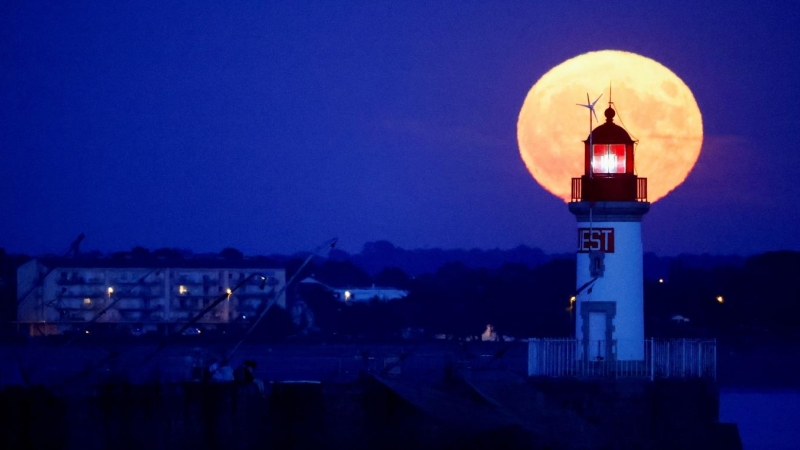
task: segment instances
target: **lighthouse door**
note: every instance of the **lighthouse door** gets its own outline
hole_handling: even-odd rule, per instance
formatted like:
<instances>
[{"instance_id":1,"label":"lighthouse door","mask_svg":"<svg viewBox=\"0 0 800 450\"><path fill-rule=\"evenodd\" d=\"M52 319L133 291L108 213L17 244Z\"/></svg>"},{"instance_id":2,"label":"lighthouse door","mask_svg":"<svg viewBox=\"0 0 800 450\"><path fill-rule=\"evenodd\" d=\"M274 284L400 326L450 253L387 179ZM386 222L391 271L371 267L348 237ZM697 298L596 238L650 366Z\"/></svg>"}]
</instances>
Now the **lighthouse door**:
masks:
<instances>
[{"instance_id":1,"label":"lighthouse door","mask_svg":"<svg viewBox=\"0 0 800 450\"><path fill-rule=\"evenodd\" d=\"M588 356L590 361L606 360L606 344L607 334L606 326L607 320L605 312L589 312Z\"/></svg>"}]
</instances>

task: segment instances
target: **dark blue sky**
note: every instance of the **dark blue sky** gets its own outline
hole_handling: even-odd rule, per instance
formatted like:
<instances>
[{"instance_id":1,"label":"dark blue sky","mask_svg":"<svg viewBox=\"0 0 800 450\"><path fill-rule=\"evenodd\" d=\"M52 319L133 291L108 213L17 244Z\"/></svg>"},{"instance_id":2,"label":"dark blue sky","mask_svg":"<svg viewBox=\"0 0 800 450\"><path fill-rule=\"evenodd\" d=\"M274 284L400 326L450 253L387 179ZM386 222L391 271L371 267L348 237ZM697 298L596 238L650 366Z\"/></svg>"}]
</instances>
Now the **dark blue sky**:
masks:
<instances>
[{"instance_id":1,"label":"dark blue sky","mask_svg":"<svg viewBox=\"0 0 800 450\"><path fill-rule=\"evenodd\" d=\"M800 150L795 140L800 123L800 5L797 1L566 2L506 1L332 2L102 1L44 2L30 0L1 2L0 21L0 246L11 252L62 252L79 232L87 233L84 247L108 251L128 249L136 245L214 251L231 245L251 254L308 250L337 235L344 250L358 251L365 241L385 239L405 248L508 248L523 244L554 252L573 250L576 221L563 202L546 192L530 177L520 157L516 140L516 119L528 89L552 66L586 51L617 48L656 59L680 76L694 93L703 114L706 139L697 165L683 186L653 206L644 223L645 248L663 255L691 252L750 254L775 249L800 250L798 227Z\"/></svg>"}]
</instances>

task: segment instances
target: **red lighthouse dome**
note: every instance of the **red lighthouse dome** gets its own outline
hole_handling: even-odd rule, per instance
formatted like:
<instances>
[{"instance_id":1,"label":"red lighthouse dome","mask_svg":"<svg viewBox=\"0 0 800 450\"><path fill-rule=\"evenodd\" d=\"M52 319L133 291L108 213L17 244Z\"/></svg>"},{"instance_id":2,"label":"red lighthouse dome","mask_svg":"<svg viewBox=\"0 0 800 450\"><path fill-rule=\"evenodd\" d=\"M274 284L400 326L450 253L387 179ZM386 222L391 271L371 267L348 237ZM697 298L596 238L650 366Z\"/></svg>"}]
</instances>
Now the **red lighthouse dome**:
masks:
<instances>
[{"instance_id":1,"label":"red lighthouse dome","mask_svg":"<svg viewBox=\"0 0 800 450\"><path fill-rule=\"evenodd\" d=\"M572 201L647 201L646 184L646 179L636 177L634 167L634 143L627 131L613 122L616 112L610 106L605 111L606 122L593 129L585 142L585 172L583 176L572 180Z\"/></svg>"}]
</instances>

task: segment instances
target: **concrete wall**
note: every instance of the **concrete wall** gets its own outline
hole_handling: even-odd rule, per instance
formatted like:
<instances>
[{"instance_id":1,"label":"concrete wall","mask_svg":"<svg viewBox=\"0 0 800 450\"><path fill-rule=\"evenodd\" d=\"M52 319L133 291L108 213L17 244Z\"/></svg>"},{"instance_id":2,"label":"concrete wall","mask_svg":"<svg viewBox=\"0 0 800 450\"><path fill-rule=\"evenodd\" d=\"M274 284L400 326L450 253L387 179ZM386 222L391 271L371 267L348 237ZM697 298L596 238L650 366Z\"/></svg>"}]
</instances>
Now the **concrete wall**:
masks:
<instances>
[{"instance_id":1,"label":"concrete wall","mask_svg":"<svg viewBox=\"0 0 800 450\"><path fill-rule=\"evenodd\" d=\"M563 408L576 412L585 421L598 427L603 441L595 448L636 448L693 449L741 449L741 444L735 424L719 424L719 393L715 383L704 380L658 380L654 382L630 380L612 381L597 381L558 379L534 379L531 383L551 401Z\"/></svg>"},{"instance_id":2,"label":"concrete wall","mask_svg":"<svg viewBox=\"0 0 800 450\"><path fill-rule=\"evenodd\" d=\"M421 408L382 384L368 378L355 383L334 385L278 383L261 393L251 385L190 383L139 385L118 384L97 386L92 391L54 394L42 388L0 390L0 407L6 419L0 423L0 447L5 448L72 448L84 450L112 448L187 449L225 448L229 449L268 448L432 448L671 449L742 449L735 426L717 423L718 398L713 385L685 383L654 384L547 381L503 385L517 388L515 398L538 399L520 410L521 402L506 403L501 390L468 390L460 398L467 407L462 411L442 411L440 406L454 399L441 391L428 401L444 396L441 404L431 403ZM496 407L494 415L518 422L515 426L489 427L485 421L469 422L470 409L488 410ZM583 433L592 439L573 439ZM488 392L493 401L488 403L483 395Z\"/></svg>"}]
</instances>

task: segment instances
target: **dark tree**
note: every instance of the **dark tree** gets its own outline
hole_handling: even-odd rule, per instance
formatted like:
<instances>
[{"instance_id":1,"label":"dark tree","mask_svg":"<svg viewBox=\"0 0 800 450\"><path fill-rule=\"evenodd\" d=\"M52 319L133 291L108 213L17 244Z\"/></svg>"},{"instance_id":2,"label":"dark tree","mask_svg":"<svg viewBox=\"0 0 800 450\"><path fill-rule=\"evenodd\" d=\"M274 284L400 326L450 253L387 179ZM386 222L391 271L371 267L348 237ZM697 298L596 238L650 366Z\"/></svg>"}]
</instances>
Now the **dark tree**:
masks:
<instances>
[{"instance_id":1,"label":"dark tree","mask_svg":"<svg viewBox=\"0 0 800 450\"><path fill-rule=\"evenodd\" d=\"M244 254L236 248L227 247L220 251L220 256L227 260L237 261L244 259Z\"/></svg>"},{"instance_id":2,"label":"dark tree","mask_svg":"<svg viewBox=\"0 0 800 450\"><path fill-rule=\"evenodd\" d=\"M384 269L374 277L374 285L385 287L392 287L400 289L407 289L410 283L410 279L406 273L402 269L395 267L390 267Z\"/></svg>"},{"instance_id":3,"label":"dark tree","mask_svg":"<svg viewBox=\"0 0 800 450\"><path fill-rule=\"evenodd\" d=\"M142 260L146 259L150 256L150 252L147 248L140 246L136 246L131 249L130 253L133 258L138 260Z\"/></svg>"}]
</instances>

